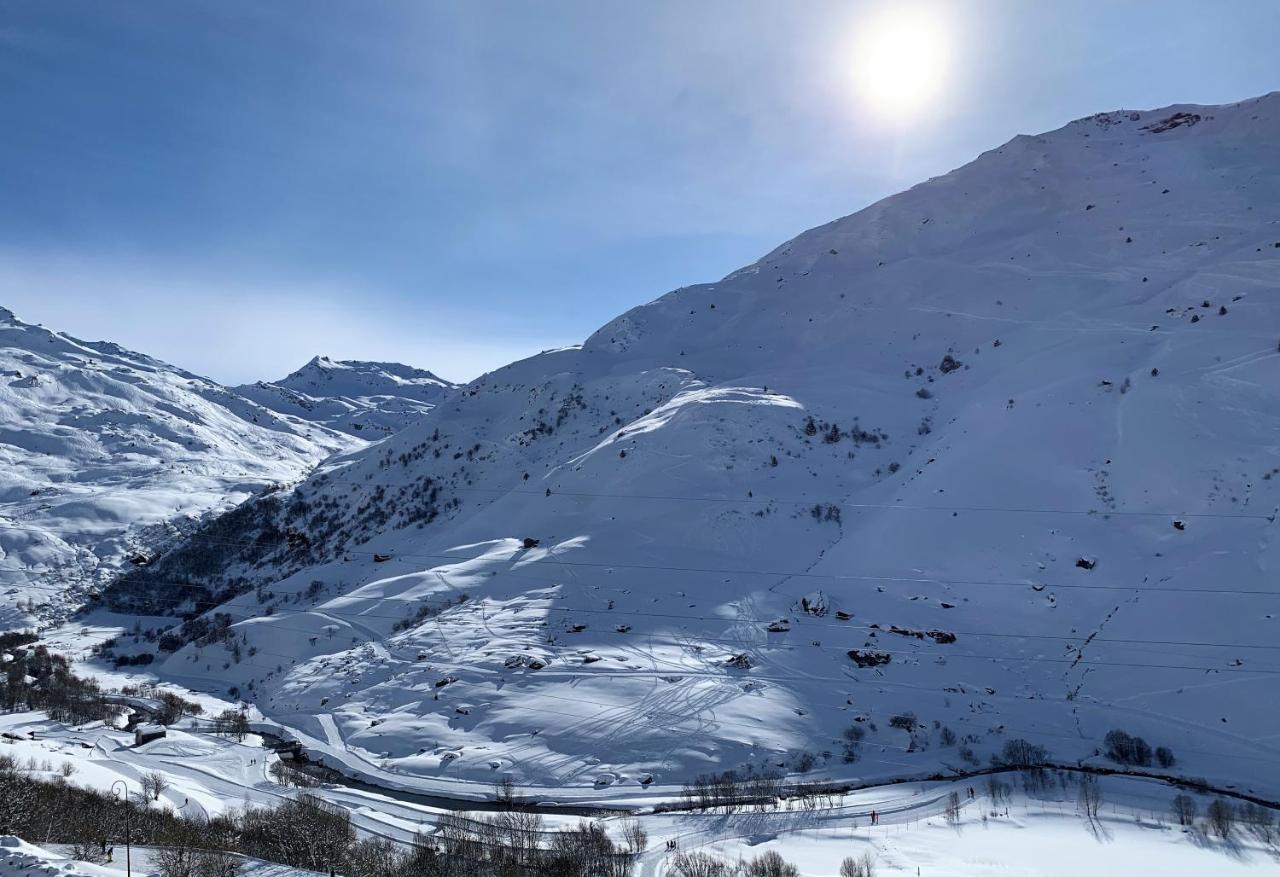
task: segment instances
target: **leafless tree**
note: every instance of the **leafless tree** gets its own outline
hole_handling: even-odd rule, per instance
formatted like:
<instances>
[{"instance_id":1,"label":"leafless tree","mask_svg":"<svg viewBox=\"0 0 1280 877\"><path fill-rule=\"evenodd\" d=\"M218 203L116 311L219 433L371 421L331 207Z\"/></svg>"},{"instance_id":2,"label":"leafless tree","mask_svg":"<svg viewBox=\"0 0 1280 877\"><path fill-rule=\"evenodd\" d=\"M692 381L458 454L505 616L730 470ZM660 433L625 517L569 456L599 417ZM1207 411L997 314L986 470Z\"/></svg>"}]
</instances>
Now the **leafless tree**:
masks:
<instances>
[{"instance_id":1,"label":"leafless tree","mask_svg":"<svg viewBox=\"0 0 1280 877\"><path fill-rule=\"evenodd\" d=\"M276 760L269 765L268 772L278 785L286 788L289 784L288 769L282 760Z\"/></svg>"},{"instance_id":2,"label":"leafless tree","mask_svg":"<svg viewBox=\"0 0 1280 877\"><path fill-rule=\"evenodd\" d=\"M160 772L149 772L142 777L143 796L152 800L158 801L162 793L169 788L169 784L166 778Z\"/></svg>"},{"instance_id":3,"label":"leafless tree","mask_svg":"<svg viewBox=\"0 0 1280 877\"><path fill-rule=\"evenodd\" d=\"M213 721L213 733L236 738L241 741L247 736L250 730L247 714L242 710L227 709L216 715Z\"/></svg>"},{"instance_id":4,"label":"leafless tree","mask_svg":"<svg viewBox=\"0 0 1280 877\"><path fill-rule=\"evenodd\" d=\"M394 877L401 872L404 857L392 841L379 838L370 838L359 841L352 846L347 857L347 868L350 873L364 877Z\"/></svg>"},{"instance_id":5,"label":"leafless tree","mask_svg":"<svg viewBox=\"0 0 1280 877\"><path fill-rule=\"evenodd\" d=\"M163 847L155 851L152 860L154 866L160 877L193 877L195 855L195 851L184 844L177 844Z\"/></svg>"},{"instance_id":6,"label":"leafless tree","mask_svg":"<svg viewBox=\"0 0 1280 877\"><path fill-rule=\"evenodd\" d=\"M864 852L862 856L856 859L851 856L845 858L842 862L840 869L840 877L874 877L875 870L873 860L869 852Z\"/></svg>"},{"instance_id":7,"label":"leafless tree","mask_svg":"<svg viewBox=\"0 0 1280 877\"><path fill-rule=\"evenodd\" d=\"M1078 806L1091 825L1097 820L1099 811L1103 798L1101 787L1096 778L1090 774L1081 778L1078 796Z\"/></svg>"},{"instance_id":8,"label":"leafless tree","mask_svg":"<svg viewBox=\"0 0 1280 877\"><path fill-rule=\"evenodd\" d=\"M496 782L494 788L495 802L508 809L514 808L515 798L515 785L513 779L508 775Z\"/></svg>"},{"instance_id":9,"label":"leafless tree","mask_svg":"<svg viewBox=\"0 0 1280 877\"><path fill-rule=\"evenodd\" d=\"M1241 822L1263 842L1269 845L1274 842L1276 835L1275 817L1271 811L1263 806L1251 803L1243 803L1239 809L1239 817Z\"/></svg>"},{"instance_id":10,"label":"leafless tree","mask_svg":"<svg viewBox=\"0 0 1280 877\"><path fill-rule=\"evenodd\" d=\"M622 822L622 830L627 850L633 857L645 851L648 845L648 834L638 819L630 818Z\"/></svg>"},{"instance_id":11,"label":"leafless tree","mask_svg":"<svg viewBox=\"0 0 1280 877\"><path fill-rule=\"evenodd\" d=\"M1217 798L1207 807L1206 818L1210 831L1225 840L1230 837L1234 827L1235 817L1234 808L1230 802L1222 798Z\"/></svg>"},{"instance_id":12,"label":"leafless tree","mask_svg":"<svg viewBox=\"0 0 1280 877\"><path fill-rule=\"evenodd\" d=\"M961 800L958 791L952 791L949 795L944 815L947 823L952 826L959 824L961 813Z\"/></svg>"},{"instance_id":13,"label":"leafless tree","mask_svg":"<svg viewBox=\"0 0 1280 877\"><path fill-rule=\"evenodd\" d=\"M788 862L777 852L773 850L768 850L747 863L744 871L745 877L799 877L800 873L796 866Z\"/></svg>"},{"instance_id":14,"label":"leafless tree","mask_svg":"<svg viewBox=\"0 0 1280 877\"><path fill-rule=\"evenodd\" d=\"M91 840L86 840L73 843L71 853L74 860L88 862L92 864L100 864L106 861L106 854L102 844Z\"/></svg>"},{"instance_id":15,"label":"leafless tree","mask_svg":"<svg viewBox=\"0 0 1280 877\"><path fill-rule=\"evenodd\" d=\"M673 858L671 862L671 870L674 877L729 877L730 871L729 867L723 860L702 852L690 852L680 851Z\"/></svg>"},{"instance_id":16,"label":"leafless tree","mask_svg":"<svg viewBox=\"0 0 1280 877\"><path fill-rule=\"evenodd\" d=\"M239 857L229 853L218 851L201 851L194 856L193 877L238 877L243 867L243 860Z\"/></svg>"},{"instance_id":17,"label":"leafless tree","mask_svg":"<svg viewBox=\"0 0 1280 877\"><path fill-rule=\"evenodd\" d=\"M1195 801L1191 796L1184 794L1179 794L1173 798L1172 805L1173 811L1181 826L1188 827L1194 825L1197 808Z\"/></svg>"}]
</instances>

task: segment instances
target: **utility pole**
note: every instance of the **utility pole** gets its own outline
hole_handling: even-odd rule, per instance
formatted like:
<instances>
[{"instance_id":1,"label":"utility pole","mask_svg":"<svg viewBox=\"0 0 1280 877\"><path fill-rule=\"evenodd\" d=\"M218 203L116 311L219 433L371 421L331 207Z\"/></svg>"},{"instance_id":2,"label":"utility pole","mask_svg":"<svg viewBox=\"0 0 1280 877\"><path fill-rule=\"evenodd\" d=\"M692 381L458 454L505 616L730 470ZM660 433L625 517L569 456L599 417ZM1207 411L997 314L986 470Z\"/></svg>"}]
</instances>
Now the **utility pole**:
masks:
<instances>
[{"instance_id":1,"label":"utility pole","mask_svg":"<svg viewBox=\"0 0 1280 877\"><path fill-rule=\"evenodd\" d=\"M124 804L125 822L125 836L127 877L131 877L130 814L130 808L127 793L127 784L122 780L117 780L111 784L111 794L120 798Z\"/></svg>"}]
</instances>

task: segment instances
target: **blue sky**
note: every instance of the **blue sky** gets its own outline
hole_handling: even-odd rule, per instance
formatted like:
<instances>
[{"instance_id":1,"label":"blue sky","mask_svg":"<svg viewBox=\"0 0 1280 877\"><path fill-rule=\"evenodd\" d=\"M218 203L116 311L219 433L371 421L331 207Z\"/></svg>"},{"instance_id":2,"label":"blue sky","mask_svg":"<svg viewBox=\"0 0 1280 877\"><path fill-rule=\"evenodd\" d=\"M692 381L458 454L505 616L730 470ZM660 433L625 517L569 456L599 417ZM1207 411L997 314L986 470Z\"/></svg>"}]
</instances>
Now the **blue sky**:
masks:
<instances>
[{"instance_id":1,"label":"blue sky","mask_svg":"<svg viewBox=\"0 0 1280 877\"><path fill-rule=\"evenodd\" d=\"M892 2L618 2L160 2L0 2L0 302L28 320L90 338L108 338L226 382L280 377L317 352L337 358L395 359L460 380L545 348L576 343L612 316L680 285L717 279L796 234L962 163L1016 134L1044 131L1098 110L1234 101L1280 88L1280 2L967 0L912 3L944 20L950 49L941 93L911 118L887 120L866 105L851 75L860 35Z\"/></svg>"}]
</instances>

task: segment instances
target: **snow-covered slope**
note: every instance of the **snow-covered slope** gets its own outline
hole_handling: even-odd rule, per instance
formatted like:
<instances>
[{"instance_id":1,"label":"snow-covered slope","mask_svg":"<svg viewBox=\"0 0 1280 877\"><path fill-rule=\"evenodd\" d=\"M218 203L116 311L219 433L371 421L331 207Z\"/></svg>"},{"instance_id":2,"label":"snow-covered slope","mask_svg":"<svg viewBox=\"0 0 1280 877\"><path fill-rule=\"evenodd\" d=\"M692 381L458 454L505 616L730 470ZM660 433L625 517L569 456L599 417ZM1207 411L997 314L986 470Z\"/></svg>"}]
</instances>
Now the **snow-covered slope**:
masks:
<instances>
[{"instance_id":1,"label":"snow-covered slope","mask_svg":"<svg viewBox=\"0 0 1280 877\"><path fill-rule=\"evenodd\" d=\"M235 388L236 392L272 410L312 421L369 440L374 440L398 431L416 420L456 392L457 386L441 379L430 372L395 363L336 361L317 356L300 369L277 382L260 382Z\"/></svg>"},{"instance_id":2,"label":"snow-covered slope","mask_svg":"<svg viewBox=\"0 0 1280 877\"><path fill-rule=\"evenodd\" d=\"M404 784L487 783L502 772L538 784L675 783L701 771L750 767L830 776L890 776L983 762L1012 737L1028 738L1062 760L1095 759L1105 732L1118 726L1172 750L1182 771L1242 787L1280 791L1277 507L1280 481L1280 94L1235 105L1105 113L1040 136L1020 136L957 170L802 235L720 282L683 288L618 317L578 347L543 354L483 376L399 435L328 462L297 488L257 503L121 586L112 601L146 611L189 609L191 595L230 584L242 591L161 667L171 678L249 697L267 714L328 743L350 770Z\"/></svg>"},{"instance_id":3,"label":"snow-covered slope","mask_svg":"<svg viewBox=\"0 0 1280 877\"><path fill-rule=\"evenodd\" d=\"M41 848L10 835L2 835L0 839L0 877L34 877L38 875L64 875L68 877L114 877L120 872L108 867L74 861L69 857Z\"/></svg>"},{"instance_id":4,"label":"snow-covered slope","mask_svg":"<svg viewBox=\"0 0 1280 877\"><path fill-rule=\"evenodd\" d=\"M10 311L0 309L0 631L73 608L87 592L132 559L142 560L205 512L237 503L271 484L295 480L328 454L361 444L340 432L264 408L207 379L107 342L87 342L18 320Z\"/></svg>"}]
</instances>

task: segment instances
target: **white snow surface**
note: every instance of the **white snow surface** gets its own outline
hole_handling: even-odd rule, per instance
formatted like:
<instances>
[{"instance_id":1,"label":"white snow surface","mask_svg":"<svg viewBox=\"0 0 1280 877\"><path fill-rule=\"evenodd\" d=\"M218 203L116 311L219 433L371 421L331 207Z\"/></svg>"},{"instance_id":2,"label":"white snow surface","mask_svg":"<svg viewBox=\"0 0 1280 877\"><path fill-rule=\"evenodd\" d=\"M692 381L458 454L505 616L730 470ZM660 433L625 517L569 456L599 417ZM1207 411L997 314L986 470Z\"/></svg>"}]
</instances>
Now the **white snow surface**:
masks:
<instances>
[{"instance_id":1,"label":"white snow surface","mask_svg":"<svg viewBox=\"0 0 1280 877\"><path fill-rule=\"evenodd\" d=\"M109 867L74 861L63 855L31 844L11 835L0 835L0 874L4 877L33 877L37 875L75 875L79 877L114 877L124 871L117 871Z\"/></svg>"},{"instance_id":2,"label":"white snow surface","mask_svg":"<svg viewBox=\"0 0 1280 877\"><path fill-rule=\"evenodd\" d=\"M396 363L333 360L318 355L301 368L279 381L254 383L234 388L237 393L281 414L293 416L371 441L398 431L421 417L456 392L457 386L427 371Z\"/></svg>"},{"instance_id":3,"label":"white snow surface","mask_svg":"<svg viewBox=\"0 0 1280 877\"><path fill-rule=\"evenodd\" d=\"M260 567L228 566L261 586L220 608L236 620L230 644L188 645L156 667L181 684L250 698L265 716L326 747L347 771L397 787L483 789L498 776L583 797L678 783L703 771L747 766L843 780L917 775L986 760L1013 736L1043 744L1057 760L1099 762L1103 735L1119 727L1175 752L1178 773L1280 796L1280 726L1276 512L1280 480L1280 93L1236 105L1102 113L1039 136L1020 136L957 170L806 233L719 282L682 288L616 318L580 346L538 355L481 377L392 438L330 460L292 491L277 527L309 534L306 552L282 547ZM844 729L866 730L854 764L842 758ZM890 717L911 711L921 723L913 736L890 727ZM848 651L889 657L883 666L857 666Z\"/></svg>"},{"instance_id":4,"label":"white snow surface","mask_svg":"<svg viewBox=\"0 0 1280 877\"><path fill-rule=\"evenodd\" d=\"M296 480L330 453L363 444L340 432L262 407L212 381L107 342L90 342L21 321L0 307L0 630L23 627L75 607L87 592L118 571L130 557L147 557L209 511L231 507L268 485Z\"/></svg>"},{"instance_id":5,"label":"white snow surface","mask_svg":"<svg viewBox=\"0 0 1280 877\"><path fill-rule=\"evenodd\" d=\"M834 877L844 856L871 856L878 874L941 877L993 877L1010 874L1057 877L1157 874L1173 876L1274 874L1279 854L1275 843L1242 823L1226 841L1208 832L1200 818L1189 830L1175 823L1169 805L1175 790L1160 782L1108 777L1099 779L1102 802L1096 822L1081 815L1074 778L1034 794L1022 792L1011 774L1007 794L996 802L986 781L914 783L866 789L817 801L813 808L794 801L770 808L742 808L736 812L642 813L638 816L650 839L635 872L642 877L671 874L669 840L681 851L705 851L725 859L750 858L772 848L799 866L804 877ZM275 806L292 793L269 781L269 755L252 735L242 743L188 730L172 729L170 737L134 748L129 735L97 724L73 729L35 714L0 715L0 729L13 737L1 748L33 776L50 779L70 764L69 783L104 790L120 779L135 790L145 773L160 773L168 783L158 804L197 818L247 806ZM359 834L408 844L419 832L430 836L445 810L373 791L323 785L308 791L347 810ZM0 876L67 873L110 877L124 870L123 850L119 844L109 867L67 862L64 853L0 838ZM257 877L306 873L249 859L245 873ZM134 847L134 872L152 872L150 849ZM602 816L605 830L621 841L623 816ZM544 825L550 831L576 824L576 816L547 816ZM960 799L959 818L950 824L943 815L952 792ZM1211 798L1193 795L1197 813L1204 814ZM879 815L878 825L870 824L872 810Z\"/></svg>"},{"instance_id":6,"label":"white snow surface","mask_svg":"<svg viewBox=\"0 0 1280 877\"><path fill-rule=\"evenodd\" d=\"M155 875L159 873L154 861L155 848L134 846L130 863L122 844L116 851L112 862L105 864L93 864L72 859L69 850L51 849L34 845L14 836L0 836L0 877L119 877L126 874ZM246 857L239 857L241 864L239 874L243 877L308 877L318 873Z\"/></svg>"}]
</instances>

